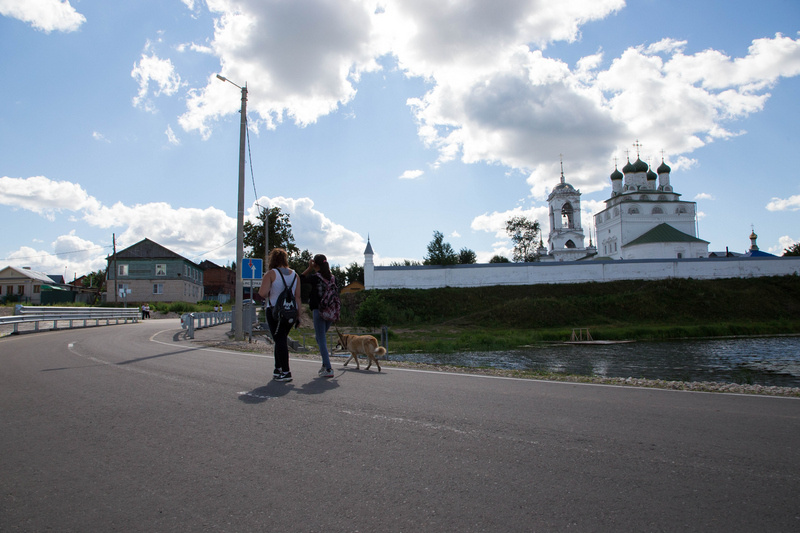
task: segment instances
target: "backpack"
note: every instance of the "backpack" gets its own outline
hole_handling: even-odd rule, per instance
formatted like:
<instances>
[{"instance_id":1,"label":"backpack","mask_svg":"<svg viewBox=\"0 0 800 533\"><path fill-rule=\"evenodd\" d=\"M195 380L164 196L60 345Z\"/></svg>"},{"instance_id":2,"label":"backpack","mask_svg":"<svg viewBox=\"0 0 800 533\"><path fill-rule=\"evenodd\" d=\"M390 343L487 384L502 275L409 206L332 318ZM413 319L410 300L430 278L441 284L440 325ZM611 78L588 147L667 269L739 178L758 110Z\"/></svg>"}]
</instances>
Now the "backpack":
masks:
<instances>
[{"instance_id":1,"label":"backpack","mask_svg":"<svg viewBox=\"0 0 800 533\"><path fill-rule=\"evenodd\" d=\"M340 301L338 288L335 281L335 277L332 275L330 280L325 280L325 278L320 276L322 283L321 287L323 287L319 306L319 312L324 321L333 322L338 321L340 313Z\"/></svg>"},{"instance_id":2,"label":"backpack","mask_svg":"<svg viewBox=\"0 0 800 533\"><path fill-rule=\"evenodd\" d=\"M298 310L296 304L295 295L293 289L297 277L296 274L290 285L286 284L284 276L277 268L276 272L280 275L285 287L278 297L275 305L271 308L273 318L280 322L284 322L293 325L298 317Z\"/></svg>"}]
</instances>

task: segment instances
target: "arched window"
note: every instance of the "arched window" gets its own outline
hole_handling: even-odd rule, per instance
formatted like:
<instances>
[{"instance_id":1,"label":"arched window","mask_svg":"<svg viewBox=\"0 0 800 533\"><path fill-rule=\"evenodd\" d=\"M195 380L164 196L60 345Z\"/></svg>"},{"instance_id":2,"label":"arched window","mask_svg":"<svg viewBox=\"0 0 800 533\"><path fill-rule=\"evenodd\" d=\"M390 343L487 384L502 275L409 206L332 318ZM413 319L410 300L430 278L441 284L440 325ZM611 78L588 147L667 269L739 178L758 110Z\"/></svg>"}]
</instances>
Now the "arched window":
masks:
<instances>
[{"instance_id":1,"label":"arched window","mask_svg":"<svg viewBox=\"0 0 800 533\"><path fill-rule=\"evenodd\" d=\"M634 206L628 209L628 214L639 214L639 210L638 207Z\"/></svg>"},{"instance_id":2,"label":"arched window","mask_svg":"<svg viewBox=\"0 0 800 533\"><path fill-rule=\"evenodd\" d=\"M652 209L652 214L664 214L664 212L662 208L657 206Z\"/></svg>"},{"instance_id":3,"label":"arched window","mask_svg":"<svg viewBox=\"0 0 800 533\"><path fill-rule=\"evenodd\" d=\"M576 248L576 247L575 243L571 240L568 240L565 244L565 248Z\"/></svg>"},{"instance_id":4,"label":"arched window","mask_svg":"<svg viewBox=\"0 0 800 533\"><path fill-rule=\"evenodd\" d=\"M574 228L574 221L573 217L574 213L572 208L571 203L568 202L563 205L561 212L562 220L562 227L572 229Z\"/></svg>"},{"instance_id":5,"label":"arched window","mask_svg":"<svg viewBox=\"0 0 800 533\"><path fill-rule=\"evenodd\" d=\"M685 206L679 206L678 208L677 206L675 213L678 214L684 214L687 212Z\"/></svg>"}]
</instances>

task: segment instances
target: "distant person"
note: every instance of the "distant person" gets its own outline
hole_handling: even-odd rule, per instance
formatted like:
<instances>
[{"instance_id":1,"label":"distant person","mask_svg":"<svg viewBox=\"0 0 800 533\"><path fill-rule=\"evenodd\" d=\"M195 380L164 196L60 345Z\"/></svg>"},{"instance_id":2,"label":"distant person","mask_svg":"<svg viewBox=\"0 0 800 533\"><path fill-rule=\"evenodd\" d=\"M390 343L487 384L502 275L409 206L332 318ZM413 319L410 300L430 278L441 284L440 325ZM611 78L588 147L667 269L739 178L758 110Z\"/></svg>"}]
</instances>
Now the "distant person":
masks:
<instances>
[{"instance_id":1,"label":"distant person","mask_svg":"<svg viewBox=\"0 0 800 533\"><path fill-rule=\"evenodd\" d=\"M146 317L146 315L147 313L145 304L142 304L141 309L141 317L143 321Z\"/></svg>"},{"instance_id":2,"label":"distant person","mask_svg":"<svg viewBox=\"0 0 800 533\"><path fill-rule=\"evenodd\" d=\"M293 381L289 365L288 336L291 327L299 327L300 321L299 311L295 323L289 323L273 316L272 308L276 306L279 296L287 286L294 290L296 309L300 311L300 280L296 272L288 266L288 254L284 249L276 248L271 251L268 258L268 270L263 276L259 294L267 303L266 315L267 321L274 343L275 366L273 376L276 381L286 382Z\"/></svg>"},{"instance_id":3,"label":"distant person","mask_svg":"<svg viewBox=\"0 0 800 533\"><path fill-rule=\"evenodd\" d=\"M145 315L148 320L150 317L150 308L149 304L146 303L144 307L145 307Z\"/></svg>"},{"instance_id":4,"label":"distant person","mask_svg":"<svg viewBox=\"0 0 800 533\"><path fill-rule=\"evenodd\" d=\"M334 376L330 360L330 356L327 345L327 333L333 321L324 319L321 313L321 301L329 284L333 284L331 289L337 291L335 277L331 272L329 264L325 255L319 254L309 261L309 266L301 275L301 281L311 284L312 288L310 293L309 306L312 311L315 334L315 338L322 358L322 367L318 373L320 377L330 378Z\"/></svg>"}]
</instances>

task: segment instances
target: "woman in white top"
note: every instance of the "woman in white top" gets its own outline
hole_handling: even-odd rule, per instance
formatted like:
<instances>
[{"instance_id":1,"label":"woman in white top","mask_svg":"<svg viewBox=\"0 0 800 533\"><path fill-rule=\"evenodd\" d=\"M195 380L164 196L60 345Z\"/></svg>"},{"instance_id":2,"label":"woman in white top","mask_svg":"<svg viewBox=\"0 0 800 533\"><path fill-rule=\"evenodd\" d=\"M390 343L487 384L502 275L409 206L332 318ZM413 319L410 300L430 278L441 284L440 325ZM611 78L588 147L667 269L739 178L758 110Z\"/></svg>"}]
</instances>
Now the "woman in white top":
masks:
<instances>
[{"instance_id":1,"label":"woman in white top","mask_svg":"<svg viewBox=\"0 0 800 533\"><path fill-rule=\"evenodd\" d=\"M268 270L263 277L259 291L259 295L268 300L266 316L268 325L274 341L275 368L273 374L273 379L284 382L293 381L289 366L288 339L288 334L292 326L299 327L300 321L300 313L294 324L289 324L275 318L270 310L276 303L279 295L287 287L293 287L297 311L301 309L301 293L299 276L288 266L288 254L284 249L276 248L271 251L268 258Z\"/></svg>"}]
</instances>

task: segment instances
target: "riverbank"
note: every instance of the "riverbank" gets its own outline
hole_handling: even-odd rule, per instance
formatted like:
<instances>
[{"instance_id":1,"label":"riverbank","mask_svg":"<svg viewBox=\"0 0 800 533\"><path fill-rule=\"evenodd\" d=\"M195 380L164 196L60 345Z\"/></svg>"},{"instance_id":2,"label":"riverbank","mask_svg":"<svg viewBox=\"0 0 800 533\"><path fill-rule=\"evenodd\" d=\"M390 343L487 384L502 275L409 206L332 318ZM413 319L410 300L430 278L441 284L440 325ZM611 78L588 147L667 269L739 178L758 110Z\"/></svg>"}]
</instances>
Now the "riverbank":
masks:
<instances>
[{"instance_id":1,"label":"riverbank","mask_svg":"<svg viewBox=\"0 0 800 533\"><path fill-rule=\"evenodd\" d=\"M387 357L381 358L381 366L387 369L400 368L428 371L457 373L536 380L565 382L579 384L595 384L626 387L652 388L703 393L719 393L776 396L794 398L800 398L800 388L705 381L701 382L638 378L630 377L610 377L590 376L523 370L514 370L482 367L478 368L455 365L430 364L393 360L391 352ZM258 338L253 342L231 340L227 329L212 333L215 328L208 328L203 336L194 340L195 344L211 347L268 355L273 355L272 345ZM320 360L312 336L310 339L311 345L304 350L293 350L290 357L311 360ZM342 362L348 354L334 354L334 362ZM293 338L300 337L294 332Z\"/></svg>"}]
</instances>

